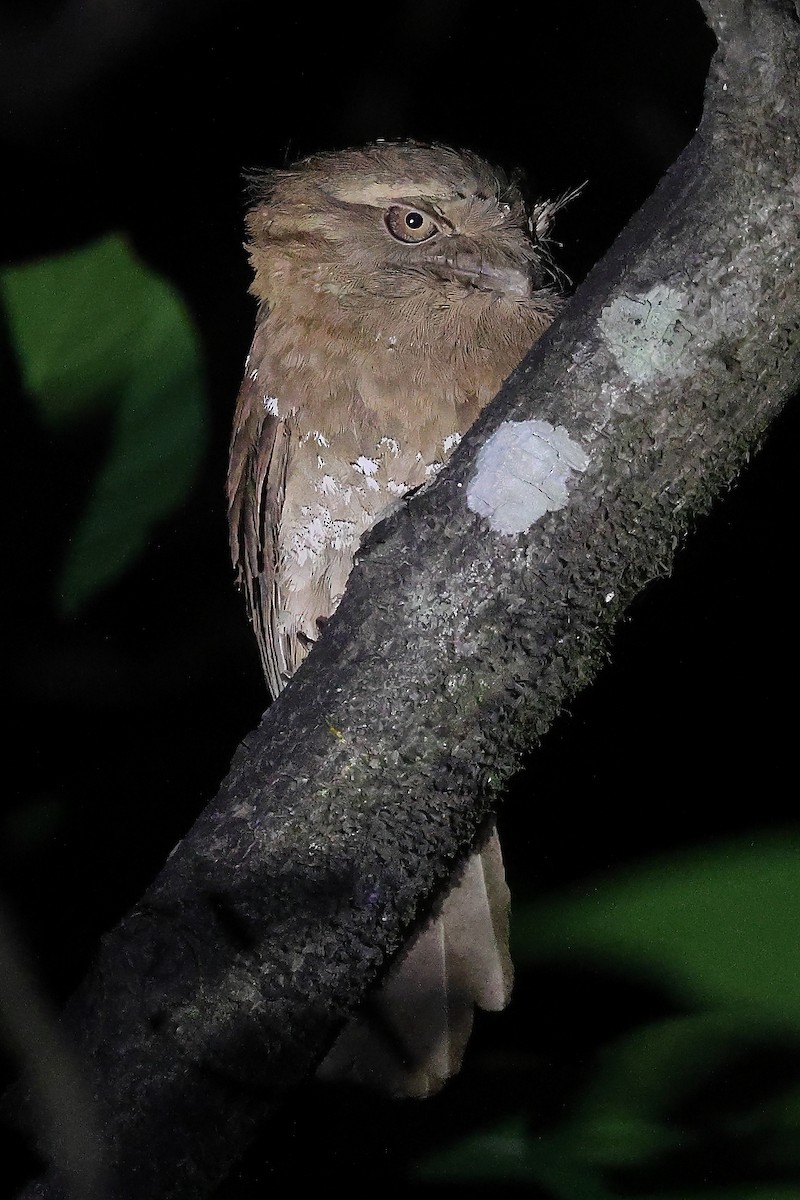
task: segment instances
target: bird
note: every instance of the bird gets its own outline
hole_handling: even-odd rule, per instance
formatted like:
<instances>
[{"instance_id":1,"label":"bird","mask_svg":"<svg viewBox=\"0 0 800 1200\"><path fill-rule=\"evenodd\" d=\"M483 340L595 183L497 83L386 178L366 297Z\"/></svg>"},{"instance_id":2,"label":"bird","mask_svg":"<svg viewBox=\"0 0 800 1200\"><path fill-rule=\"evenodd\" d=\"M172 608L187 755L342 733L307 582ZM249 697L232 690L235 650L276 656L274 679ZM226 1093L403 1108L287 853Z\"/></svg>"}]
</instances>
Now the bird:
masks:
<instances>
[{"instance_id":1,"label":"bird","mask_svg":"<svg viewBox=\"0 0 800 1200\"><path fill-rule=\"evenodd\" d=\"M559 311L563 298L548 239L554 214L566 198L526 206L518 180L469 151L415 141L379 141L361 148L321 152L253 178L245 230L258 314L233 418L227 484L230 551L272 698L280 693L321 636L344 591L362 540L372 527L440 471L471 424ZM430 1096L459 1070L477 1007L498 1011L508 1002L513 974L508 948L509 895L495 828L460 870L438 911L411 941L363 1010L347 1023L319 1069L320 1077L356 1081L394 1096Z\"/></svg>"}]
</instances>

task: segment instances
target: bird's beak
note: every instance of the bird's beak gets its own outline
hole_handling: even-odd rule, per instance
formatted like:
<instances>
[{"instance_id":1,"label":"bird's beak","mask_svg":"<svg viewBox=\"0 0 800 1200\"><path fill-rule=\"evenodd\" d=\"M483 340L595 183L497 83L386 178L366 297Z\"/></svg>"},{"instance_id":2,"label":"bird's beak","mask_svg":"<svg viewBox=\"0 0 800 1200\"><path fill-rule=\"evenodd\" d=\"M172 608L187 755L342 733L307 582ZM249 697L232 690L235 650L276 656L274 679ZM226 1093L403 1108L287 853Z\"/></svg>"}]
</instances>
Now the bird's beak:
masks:
<instances>
[{"instance_id":1,"label":"bird's beak","mask_svg":"<svg viewBox=\"0 0 800 1200\"><path fill-rule=\"evenodd\" d=\"M435 254L431 259L432 264L442 278L454 281L481 291L494 293L520 301L530 299L534 286L532 266L522 268L505 264L498 264L486 259L474 248L454 248L452 252Z\"/></svg>"}]
</instances>

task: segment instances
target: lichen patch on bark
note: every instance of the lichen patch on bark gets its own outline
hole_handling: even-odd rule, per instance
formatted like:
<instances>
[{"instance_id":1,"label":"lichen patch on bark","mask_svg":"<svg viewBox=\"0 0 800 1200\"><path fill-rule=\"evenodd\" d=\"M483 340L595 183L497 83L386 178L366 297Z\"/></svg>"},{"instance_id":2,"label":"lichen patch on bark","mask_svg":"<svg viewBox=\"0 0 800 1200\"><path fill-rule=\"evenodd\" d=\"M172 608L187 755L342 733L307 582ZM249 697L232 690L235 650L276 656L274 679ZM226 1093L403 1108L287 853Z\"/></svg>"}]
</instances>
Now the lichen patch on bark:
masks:
<instances>
[{"instance_id":1,"label":"lichen patch on bark","mask_svg":"<svg viewBox=\"0 0 800 1200\"><path fill-rule=\"evenodd\" d=\"M541 420L503 422L478 453L475 470L467 487L466 500L470 510L485 518L494 531L506 535L524 532L547 513L565 507L574 474L586 471L590 457L579 444L570 437L566 429Z\"/></svg>"}]
</instances>

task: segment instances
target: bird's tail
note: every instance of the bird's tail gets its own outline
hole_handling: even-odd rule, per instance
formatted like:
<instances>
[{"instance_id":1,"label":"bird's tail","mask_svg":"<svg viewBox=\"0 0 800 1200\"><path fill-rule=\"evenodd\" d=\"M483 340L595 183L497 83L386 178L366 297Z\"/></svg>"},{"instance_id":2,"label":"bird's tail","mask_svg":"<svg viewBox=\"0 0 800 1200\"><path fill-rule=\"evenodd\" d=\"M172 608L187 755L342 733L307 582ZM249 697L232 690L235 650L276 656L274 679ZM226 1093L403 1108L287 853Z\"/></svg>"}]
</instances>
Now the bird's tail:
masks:
<instances>
[{"instance_id":1,"label":"bird's tail","mask_svg":"<svg viewBox=\"0 0 800 1200\"><path fill-rule=\"evenodd\" d=\"M394 1096L426 1097L437 1091L447 1079L458 1072L472 1027L474 1006L489 1010L501 1010L509 1000L513 974L508 945L509 895L497 833L494 827L486 844L468 860L462 874L446 896L440 913L421 930L370 1001L369 1009L349 1021L319 1069L320 1078L355 1081Z\"/></svg>"}]
</instances>

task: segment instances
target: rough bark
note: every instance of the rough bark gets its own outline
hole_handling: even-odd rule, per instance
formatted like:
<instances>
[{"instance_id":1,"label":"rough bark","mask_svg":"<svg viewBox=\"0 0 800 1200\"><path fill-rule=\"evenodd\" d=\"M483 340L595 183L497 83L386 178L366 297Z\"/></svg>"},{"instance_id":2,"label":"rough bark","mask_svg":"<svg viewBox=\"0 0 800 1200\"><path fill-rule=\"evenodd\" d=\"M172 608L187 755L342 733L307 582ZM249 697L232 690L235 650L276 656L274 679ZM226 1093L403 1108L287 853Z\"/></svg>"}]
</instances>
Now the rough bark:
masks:
<instances>
[{"instance_id":1,"label":"rough bark","mask_svg":"<svg viewBox=\"0 0 800 1200\"><path fill-rule=\"evenodd\" d=\"M224 785L132 913L104 941L95 966L65 1015L90 1074L112 1169L106 1195L123 1198L202 1196L235 1160L269 1108L319 1062L343 1017L353 1010L477 835L526 749L601 662L614 621L646 582L669 571L675 548L691 524L734 477L800 379L800 272L798 265L800 174L798 18L789 0L719 0L703 5L718 41L701 129L657 190L456 452L449 469L374 533L320 645L236 756ZM25 1196L59 1196L59 1182L52 1176L31 1185Z\"/></svg>"}]
</instances>

